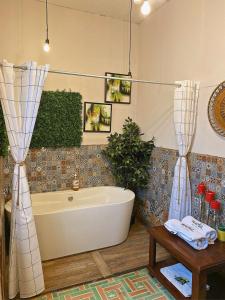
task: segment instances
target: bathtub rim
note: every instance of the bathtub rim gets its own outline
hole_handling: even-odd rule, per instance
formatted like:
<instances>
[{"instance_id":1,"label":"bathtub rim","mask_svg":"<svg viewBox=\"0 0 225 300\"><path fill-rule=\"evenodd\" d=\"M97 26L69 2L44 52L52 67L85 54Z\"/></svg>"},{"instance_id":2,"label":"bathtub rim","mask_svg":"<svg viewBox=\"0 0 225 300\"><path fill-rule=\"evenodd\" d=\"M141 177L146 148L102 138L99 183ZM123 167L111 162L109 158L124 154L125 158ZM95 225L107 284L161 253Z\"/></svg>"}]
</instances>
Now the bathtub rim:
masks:
<instances>
[{"instance_id":1,"label":"bathtub rim","mask_svg":"<svg viewBox=\"0 0 225 300\"><path fill-rule=\"evenodd\" d=\"M115 206L119 206L124 205L130 202L134 202L135 198L135 193L129 189L123 188L124 187L112 186L95 186L97 187L92 187L82 188L78 190L80 191L90 189L95 189L103 187L108 188L119 189L117 190L127 191L130 193L130 197L125 201L121 202L115 202L98 205L85 206L77 207L72 207L64 209L60 209L53 211L44 212L40 213L33 213L33 216L42 216L51 215L59 213L67 212L75 210L84 210L89 208L104 207L109 206L107 207ZM42 195L58 193L71 192L77 193L76 192L76 191L75 191L71 189L67 190L63 190L47 192L39 193L31 193L31 195ZM7 213L11 215L11 207L12 199L5 204L4 208ZM31 201L32 203L32 198ZM33 206L32 209L33 211Z\"/></svg>"}]
</instances>

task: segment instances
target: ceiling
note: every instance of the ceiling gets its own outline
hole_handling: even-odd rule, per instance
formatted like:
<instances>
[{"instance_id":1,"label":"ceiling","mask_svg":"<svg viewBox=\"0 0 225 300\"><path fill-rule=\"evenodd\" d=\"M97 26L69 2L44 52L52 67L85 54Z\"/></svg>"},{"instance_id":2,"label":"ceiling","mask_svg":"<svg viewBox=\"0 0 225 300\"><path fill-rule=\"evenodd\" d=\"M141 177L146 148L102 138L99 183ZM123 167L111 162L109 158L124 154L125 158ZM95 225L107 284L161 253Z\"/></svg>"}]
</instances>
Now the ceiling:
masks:
<instances>
[{"instance_id":1,"label":"ceiling","mask_svg":"<svg viewBox=\"0 0 225 300\"><path fill-rule=\"evenodd\" d=\"M64 7L71 9L87 12L104 16L112 17L118 19L128 21L129 19L129 12L130 0L48 0L48 2L51 6L51 4ZM134 3L134 7L132 19L134 23L140 23L146 18L140 12L140 5L135 5ZM164 4L170 0L149 0L152 6L152 11L157 9ZM37 0L41 2L45 2L45 0Z\"/></svg>"}]
</instances>

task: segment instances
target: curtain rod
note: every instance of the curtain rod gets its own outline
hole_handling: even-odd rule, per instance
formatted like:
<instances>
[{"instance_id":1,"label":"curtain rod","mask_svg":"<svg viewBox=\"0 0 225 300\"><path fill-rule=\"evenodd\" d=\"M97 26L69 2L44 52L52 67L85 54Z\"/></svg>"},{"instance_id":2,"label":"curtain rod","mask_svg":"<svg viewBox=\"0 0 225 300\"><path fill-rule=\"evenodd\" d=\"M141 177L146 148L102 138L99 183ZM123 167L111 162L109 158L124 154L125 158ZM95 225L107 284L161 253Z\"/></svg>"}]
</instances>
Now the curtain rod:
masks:
<instances>
[{"instance_id":1,"label":"curtain rod","mask_svg":"<svg viewBox=\"0 0 225 300\"><path fill-rule=\"evenodd\" d=\"M50 69L48 72L49 73L65 75L69 75L74 76L91 78L108 79L121 80L121 77L114 77L101 75L89 74L84 73L72 72L67 71ZM143 80L130 78L126 78L123 80L127 81L139 83L143 83L157 85L164 85L168 86L181 87L181 85L180 84L164 82L155 81ZM23 66L14 65L13 67L16 69L27 70L27 67ZM0 64L1 66L3 65L1 64Z\"/></svg>"}]
</instances>

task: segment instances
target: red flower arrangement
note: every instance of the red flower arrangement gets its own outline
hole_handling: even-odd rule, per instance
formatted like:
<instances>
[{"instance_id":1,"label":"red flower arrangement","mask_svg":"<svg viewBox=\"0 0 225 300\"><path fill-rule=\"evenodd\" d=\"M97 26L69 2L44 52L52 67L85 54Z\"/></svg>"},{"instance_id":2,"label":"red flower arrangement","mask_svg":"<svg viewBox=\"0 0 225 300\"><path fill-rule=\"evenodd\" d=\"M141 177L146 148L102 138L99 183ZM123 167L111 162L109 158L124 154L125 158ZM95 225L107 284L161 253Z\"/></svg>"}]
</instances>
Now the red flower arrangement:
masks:
<instances>
[{"instance_id":1,"label":"red flower arrangement","mask_svg":"<svg viewBox=\"0 0 225 300\"><path fill-rule=\"evenodd\" d=\"M211 190L207 191L206 190L205 199L206 201L210 203L211 202L215 200L215 194L217 194L213 191L209 191Z\"/></svg>"},{"instance_id":2,"label":"red flower arrangement","mask_svg":"<svg viewBox=\"0 0 225 300\"><path fill-rule=\"evenodd\" d=\"M201 194L205 194L206 190L206 187L204 183L203 182L201 183L197 186L197 190L198 194L203 195Z\"/></svg>"}]
</instances>

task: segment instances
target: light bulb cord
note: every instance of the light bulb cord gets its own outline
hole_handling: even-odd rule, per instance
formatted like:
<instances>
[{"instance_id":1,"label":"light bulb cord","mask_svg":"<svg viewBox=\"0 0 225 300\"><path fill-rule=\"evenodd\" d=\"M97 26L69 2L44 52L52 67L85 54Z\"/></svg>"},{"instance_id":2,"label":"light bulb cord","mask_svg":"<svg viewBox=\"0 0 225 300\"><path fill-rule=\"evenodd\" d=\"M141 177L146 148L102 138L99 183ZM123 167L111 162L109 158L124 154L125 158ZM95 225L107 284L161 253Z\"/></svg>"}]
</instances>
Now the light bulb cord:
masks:
<instances>
[{"instance_id":1,"label":"light bulb cord","mask_svg":"<svg viewBox=\"0 0 225 300\"><path fill-rule=\"evenodd\" d=\"M48 0L46 0L46 40L49 44L48 31L49 31L48 26Z\"/></svg>"},{"instance_id":2,"label":"light bulb cord","mask_svg":"<svg viewBox=\"0 0 225 300\"><path fill-rule=\"evenodd\" d=\"M129 70L128 74L130 77L132 73L131 72L131 58L132 42L132 12L133 4L133 0L130 0L130 9L129 24L129 61L128 59Z\"/></svg>"}]
</instances>

